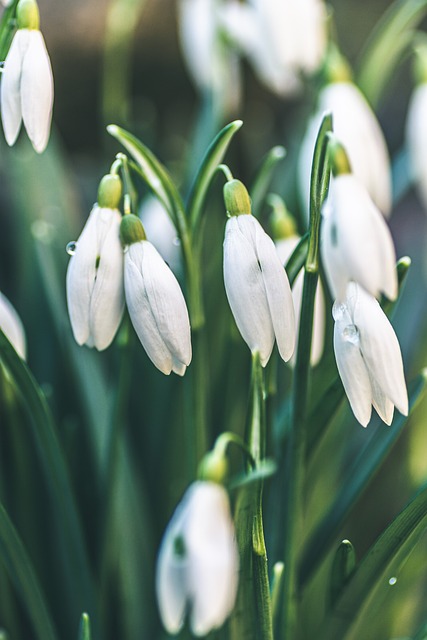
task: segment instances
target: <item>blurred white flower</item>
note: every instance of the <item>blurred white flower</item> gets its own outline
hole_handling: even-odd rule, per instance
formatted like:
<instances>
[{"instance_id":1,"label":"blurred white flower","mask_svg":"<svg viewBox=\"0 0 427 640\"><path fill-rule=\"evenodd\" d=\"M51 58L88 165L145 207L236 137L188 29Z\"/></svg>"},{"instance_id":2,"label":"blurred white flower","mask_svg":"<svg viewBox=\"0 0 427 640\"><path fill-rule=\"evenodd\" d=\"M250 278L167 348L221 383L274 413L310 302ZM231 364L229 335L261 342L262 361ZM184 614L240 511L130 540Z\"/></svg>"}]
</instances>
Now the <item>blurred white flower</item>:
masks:
<instances>
[{"instance_id":1,"label":"blurred white flower","mask_svg":"<svg viewBox=\"0 0 427 640\"><path fill-rule=\"evenodd\" d=\"M75 254L71 256L67 272L67 304L74 336L78 344L102 350L108 347L112 341L120 324L124 309L123 270L123 251L119 236L121 216L117 209L101 208L96 203L75 246Z\"/></svg>"},{"instance_id":2,"label":"blurred white flower","mask_svg":"<svg viewBox=\"0 0 427 640\"><path fill-rule=\"evenodd\" d=\"M211 93L227 114L235 112L240 104L241 91L240 86L240 73L238 57L229 46L225 43L219 20L219 9L222 5L222 0L180 0L178 4L179 32L181 47L188 70L195 84L201 93Z\"/></svg>"},{"instance_id":3,"label":"blurred white flower","mask_svg":"<svg viewBox=\"0 0 427 640\"><path fill-rule=\"evenodd\" d=\"M186 614L189 613L190 626L194 635L200 637L221 626L233 609L237 592L239 560L227 493L221 485L212 482L198 481L190 486L173 515L162 540L157 564L156 585L158 603L163 624L169 633L176 634L182 628Z\"/></svg>"},{"instance_id":4,"label":"blurred white flower","mask_svg":"<svg viewBox=\"0 0 427 640\"><path fill-rule=\"evenodd\" d=\"M353 413L362 426L367 426L371 416L372 404L384 422L391 424L395 406L404 415L408 415L408 399L400 347L395 333L389 321L375 298L354 283L349 283L347 290L347 296L344 303L335 303L333 309L335 323L334 334L334 347L338 370Z\"/></svg>"},{"instance_id":5,"label":"blurred white flower","mask_svg":"<svg viewBox=\"0 0 427 640\"><path fill-rule=\"evenodd\" d=\"M406 139L410 160L412 175L418 189L425 208L427 209L427 102L427 83L421 83L415 89L410 99L408 110L406 126Z\"/></svg>"},{"instance_id":6,"label":"blurred white flower","mask_svg":"<svg viewBox=\"0 0 427 640\"><path fill-rule=\"evenodd\" d=\"M259 352L262 366L266 365L269 359L276 339L280 355L286 361L290 359L294 351L295 339L295 321L292 295L288 279L273 242L269 236L265 233L257 219L250 214L232 215L227 222L224 243L224 281L228 300L239 331L252 352Z\"/></svg>"},{"instance_id":7,"label":"blurred white flower","mask_svg":"<svg viewBox=\"0 0 427 640\"><path fill-rule=\"evenodd\" d=\"M332 112L334 133L343 145L348 155L352 171L358 180L364 185L375 204L385 216L389 215L392 203L390 160L385 140L377 118L359 89L351 82L336 82L327 85L320 91L317 112L310 122L302 144L299 161L299 186L303 204L308 214L309 193L311 168L316 137L325 112Z\"/></svg>"},{"instance_id":8,"label":"blurred white flower","mask_svg":"<svg viewBox=\"0 0 427 640\"><path fill-rule=\"evenodd\" d=\"M158 369L168 376L172 371L182 376L190 363L192 355L189 317L184 297L175 276L152 244L146 240L141 240L128 245L125 250L125 269L124 276L126 301L132 323L139 338L149 357Z\"/></svg>"},{"instance_id":9,"label":"blurred white flower","mask_svg":"<svg viewBox=\"0 0 427 640\"><path fill-rule=\"evenodd\" d=\"M26 360L26 340L23 326L18 314L8 299L0 291L0 327L1 329L13 346L15 350L22 359Z\"/></svg>"},{"instance_id":10,"label":"blurred white flower","mask_svg":"<svg viewBox=\"0 0 427 640\"><path fill-rule=\"evenodd\" d=\"M322 212L324 217L321 229L321 252L327 278L333 297L341 301L345 298L347 283L352 280L358 283L376 298L383 292L391 301L395 299L398 291L395 252L392 238L386 222L364 187L353 174L341 174L331 179L330 191Z\"/></svg>"},{"instance_id":11,"label":"blurred white flower","mask_svg":"<svg viewBox=\"0 0 427 640\"><path fill-rule=\"evenodd\" d=\"M319 279L316 291L315 299L313 325L313 331L310 362L314 366L319 362L323 352L324 346L325 322L325 304L323 290ZM296 329L296 339L295 350L293 355L289 362L293 367L295 363L298 343L299 329L299 320L300 316L303 290L304 274L302 270L294 282L292 289L292 294L295 313ZM283 265L285 264L300 241L300 237L295 235L276 241L276 248L280 259Z\"/></svg>"},{"instance_id":12,"label":"blurred white flower","mask_svg":"<svg viewBox=\"0 0 427 640\"><path fill-rule=\"evenodd\" d=\"M222 18L225 29L229 36L250 60L260 78L271 90L280 95L287 95L293 93L300 88L300 73L312 74L319 67L326 48L326 10L322 0L251 0L246 4L234 1L224 4L222 10Z\"/></svg>"},{"instance_id":13,"label":"blurred white flower","mask_svg":"<svg viewBox=\"0 0 427 640\"><path fill-rule=\"evenodd\" d=\"M139 212L139 216L142 222L147 235L152 243L157 249L162 257L170 267L173 272L179 274L182 270L182 265L180 243L176 230L170 218L161 202L156 197L149 195L142 202Z\"/></svg>"},{"instance_id":14,"label":"blurred white flower","mask_svg":"<svg viewBox=\"0 0 427 640\"><path fill-rule=\"evenodd\" d=\"M23 121L28 135L35 150L40 153L45 149L49 138L52 114L53 98L53 79L50 61L42 34L38 29L18 29L14 37L8 54L5 61L1 82L1 114L6 141L10 146L14 144L17 138Z\"/></svg>"}]
</instances>

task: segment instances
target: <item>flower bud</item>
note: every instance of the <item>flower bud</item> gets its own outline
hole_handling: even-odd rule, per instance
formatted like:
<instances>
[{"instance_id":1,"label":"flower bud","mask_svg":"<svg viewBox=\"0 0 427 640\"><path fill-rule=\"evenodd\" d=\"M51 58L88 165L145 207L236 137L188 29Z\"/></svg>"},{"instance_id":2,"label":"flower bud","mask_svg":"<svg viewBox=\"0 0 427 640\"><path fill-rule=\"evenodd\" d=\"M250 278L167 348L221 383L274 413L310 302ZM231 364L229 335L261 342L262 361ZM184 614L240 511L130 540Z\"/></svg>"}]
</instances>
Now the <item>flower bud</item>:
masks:
<instances>
[{"instance_id":1,"label":"flower bud","mask_svg":"<svg viewBox=\"0 0 427 640\"><path fill-rule=\"evenodd\" d=\"M122 243L126 246L128 246L141 241L147 239L143 225L139 218L133 214L127 214L122 218L120 226L120 236Z\"/></svg>"},{"instance_id":2,"label":"flower bud","mask_svg":"<svg viewBox=\"0 0 427 640\"><path fill-rule=\"evenodd\" d=\"M20 0L17 6L16 15L18 28L23 29L38 30L40 21L39 12L38 6L36 0Z\"/></svg>"},{"instance_id":3,"label":"flower bud","mask_svg":"<svg viewBox=\"0 0 427 640\"><path fill-rule=\"evenodd\" d=\"M251 214L251 201L247 190L241 181L235 179L227 182L224 186L224 199L227 212L229 216L234 216L244 214Z\"/></svg>"},{"instance_id":4,"label":"flower bud","mask_svg":"<svg viewBox=\"0 0 427 640\"><path fill-rule=\"evenodd\" d=\"M223 483L228 473L228 462L224 454L224 451L219 451L214 449L205 454L199 465L198 472L198 478L201 480L215 482L219 484Z\"/></svg>"},{"instance_id":5,"label":"flower bud","mask_svg":"<svg viewBox=\"0 0 427 640\"><path fill-rule=\"evenodd\" d=\"M118 209L122 195L122 181L118 175L108 174L101 179L98 190L98 196L97 201L100 208Z\"/></svg>"}]
</instances>

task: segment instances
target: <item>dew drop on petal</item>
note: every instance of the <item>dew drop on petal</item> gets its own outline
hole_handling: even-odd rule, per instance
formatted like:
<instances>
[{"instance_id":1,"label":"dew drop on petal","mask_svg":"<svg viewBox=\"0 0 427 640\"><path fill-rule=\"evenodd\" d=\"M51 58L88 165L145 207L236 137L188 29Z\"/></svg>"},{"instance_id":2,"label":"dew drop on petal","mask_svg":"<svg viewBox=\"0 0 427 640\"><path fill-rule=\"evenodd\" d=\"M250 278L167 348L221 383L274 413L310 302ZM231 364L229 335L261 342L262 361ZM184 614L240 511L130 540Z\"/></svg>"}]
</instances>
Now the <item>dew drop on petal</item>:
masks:
<instances>
[{"instance_id":1,"label":"dew drop on petal","mask_svg":"<svg viewBox=\"0 0 427 640\"><path fill-rule=\"evenodd\" d=\"M70 241L66 246L66 252L71 256L75 254L77 246L77 242L75 241Z\"/></svg>"},{"instance_id":2,"label":"dew drop on petal","mask_svg":"<svg viewBox=\"0 0 427 640\"><path fill-rule=\"evenodd\" d=\"M397 582L397 578L395 577L391 577L388 582L390 586L394 586Z\"/></svg>"},{"instance_id":3,"label":"dew drop on petal","mask_svg":"<svg viewBox=\"0 0 427 640\"><path fill-rule=\"evenodd\" d=\"M359 332L356 326L354 325L349 325L343 330L342 335L344 339L345 340L353 344L358 345L360 341Z\"/></svg>"}]
</instances>

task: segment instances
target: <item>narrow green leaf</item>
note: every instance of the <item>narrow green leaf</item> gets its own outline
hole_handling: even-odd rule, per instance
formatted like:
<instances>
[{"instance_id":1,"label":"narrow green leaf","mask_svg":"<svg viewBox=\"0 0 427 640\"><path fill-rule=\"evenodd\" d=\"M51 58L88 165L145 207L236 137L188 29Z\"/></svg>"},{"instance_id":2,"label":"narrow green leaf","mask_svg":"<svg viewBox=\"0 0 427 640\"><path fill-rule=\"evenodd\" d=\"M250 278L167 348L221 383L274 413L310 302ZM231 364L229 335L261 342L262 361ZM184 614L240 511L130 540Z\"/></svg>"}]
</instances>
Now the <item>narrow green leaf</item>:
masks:
<instances>
[{"instance_id":1,"label":"narrow green leaf","mask_svg":"<svg viewBox=\"0 0 427 640\"><path fill-rule=\"evenodd\" d=\"M372 437L356 458L342 482L342 489L331 506L323 519L308 541L301 565L299 580L300 588L305 585L331 547L340 527L375 474L379 469L391 448L396 441L407 421L407 417L397 413L390 427L378 428L374 431ZM411 411L425 389L427 378L427 371L423 371L409 387L409 406Z\"/></svg>"},{"instance_id":2,"label":"narrow green leaf","mask_svg":"<svg viewBox=\"0 0 427 640\"><path fill-rule=\"evenodd\" d=\"M184 207L181 197L172 179L164 166L158 160L155 156L145 145L129 132L115 125L109 125L106 130L121 143L133 157L139 169L141 176L166 209L178 231L181 227L180 217L183 215Z\"/></svg>"},{"instance_id":3,"label":"narrow green leaf","mask_svg":"<svg viewBox=\"0 0 427 640\"><path fill-rule=\"evenodd\" d=\"M309 233L307 232L301 239L286 263L285 267L288 277L291 286L292 286L296 278L301 270L304 266L307 258L308 250Z\"/></svg>"},{"instance_id":4,"label":"narrow green leaf","mask_svg":"<svg viewBox=\"0 0 427 640\"><path fill-rule=\"evenodd\" d=\"M424 487L393 521L381 535L370 549L356 569L339 597L333 610L328 613L317 636L318 640L343 640L347 633L369 605L373 603L380 587L388 582L389 578L396 574L411 552L427 526L427 487Z\"/></svg>"},{"instance_id":5,"label":"narrow green leaf","mask_svg":"<svg viewBox=\"0 0 427 640\"><path fill-rule=\"evenodd\" d=\"M256 468L244 474L240 474L231 479L228 485L229 490L233 490L260 480L263 480L268 478L275 474L277 470L277 465L275 461L270 459L266 459L260 462L259 462Z\"/></svg>"},{"instance_id":6,"label":"narrow green leaf","mask_svg":"<svg viewBox=\"0 0 427 640\"><path fill-rule=\"evenodd\" d=\"M278 163L286 157L286 149L282 146L275 146L264 156L249 190L252 203L252 209L255 216L259 217L263 201L269 189L273 173Z\"/></svg>"},{"instance_id":7,"label":"narrow green leaf","mask_svg":"<svg viewBox=\"0 0 427 640\"><path fill-rule=\"evenodd\" d=\"M0 503L0 558L7 570L11 579L20 595L33 626L39 640L57 640L57 634L44 597L30 559L25 548L4 507Z\"/></svg>"},{"instance_id":8,"label":"narrow green leaf","mask_svg":"<svg viewBox=\"0 0 427 640\"><path fill-rule=\"evenodd\" d=\"M91 636L90 621L89 615L87 613L83 613L81 617L80 625L79 629L78 640L91 640Z\"/></svg>"},{"instance_id":9,"label":"narrow green leaf","mask_svg":"<svg viewBox=\"0 0 427 640\"><path fill-rule=\"evenodd\" d=\"M60 534L68 549L68 567L70 574L70 582L78 601L85 604L91 611L95 611L95 601L87 554L81 525L64 457L56 434L52 416L44 395L27 366L19 357L5 335L0 329L0 356L3 363L8 370L21 397L23 406L28 414L34 440L40 457L42 468L46 476L48 485L52 492L55 510L57 514L57 524Z\"/></svg>"},{"instance_id":10,"label":"narrow green leaf","mask_svg":"<svg viewBox=\"0 0 427 640\"><path fill-rule=\"evenodd\" d=\"M241 127L243 123L241 120L236 120L223 128L217 135L208 148L199 169L189 193L187 209L191 228L196 229L200 221L205 199L218 166L222 161L230 143L235 134Z\"/></svg>"},{"instance_id":11,"label":"narrow green leaf","mask_svg":"<svg viewBox=\"0 0 427 640\"><path fill-rule=\"evenodd\" d=\"M8 6L4 8L2 15L0 26L0 60L5 60L16 28L16 23L15 19L16 7L18 3L18 0L13 0L13 2Z\"/></svg>"},{"instance_id":12,"label":"narrow green leaf","mask_svg":"<svg viewBox=\"0 0 427 640\"><path fill-rule=\"evenodd\" d=\"M388 9L375 27L368 41L361 54L359 63L358 84L370 103L375 107L379 102L383 93L396 69L397 64L401 59L403 53L413 40L413 31L423 18L427 10L427 0L396 0Z\"/></svg>"},{"instance_id":13,"label":"narrow green leaf","mask_svg":"<svg viewBox=\"0 0 427 640\"><path fill-rule=\"evenodd\" d=\"M349 540L343 540L340 544L336 552L332 565L330 583L329 606L333 607L339 597L355 568L356 562L356 556L354 548L352 544Z\"/></svg>"},{"instance_id":14,"label":"narrow green leaf","mask_svg":"<svg viewBox=\"0 0 427 640\"><path fill-rule=\"evenodd\" d=\"M413 640L427 640L427 621L423 623L423 624L417 632L415 636L414 635Z\"/></svg>"}]
</instances>

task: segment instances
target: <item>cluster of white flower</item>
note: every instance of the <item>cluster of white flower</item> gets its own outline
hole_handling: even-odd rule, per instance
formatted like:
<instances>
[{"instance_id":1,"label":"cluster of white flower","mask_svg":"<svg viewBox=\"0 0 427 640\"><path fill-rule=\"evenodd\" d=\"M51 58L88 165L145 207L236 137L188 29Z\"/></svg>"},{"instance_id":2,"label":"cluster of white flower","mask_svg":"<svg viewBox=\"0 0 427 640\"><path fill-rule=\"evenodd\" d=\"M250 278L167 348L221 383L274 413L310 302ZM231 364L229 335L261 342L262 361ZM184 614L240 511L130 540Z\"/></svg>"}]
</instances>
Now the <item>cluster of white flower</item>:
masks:
<instances>
[{"instance_id":1,"label":"cluster of white flower","mask_svg":"<svg viewBox=\"0 0 427 640\"><path fill-rule=\"evenodd\" d=\"M110 345L119 327L124 312L125 298L131 320L137 334L148 355L158 369L168 375L173 371L182 376L191 360L191 346L189 317L183 294L175 277L153 245L147 241L141 220L132 214L126 214L123 219L118 209L122 191L120 177L111 174L104 177L100 185L98 199L77 242L73 244L72 254L67 271L67 299L70 318L75 339L79 344L103 350Z\"/></svg>"}]
</instances>

